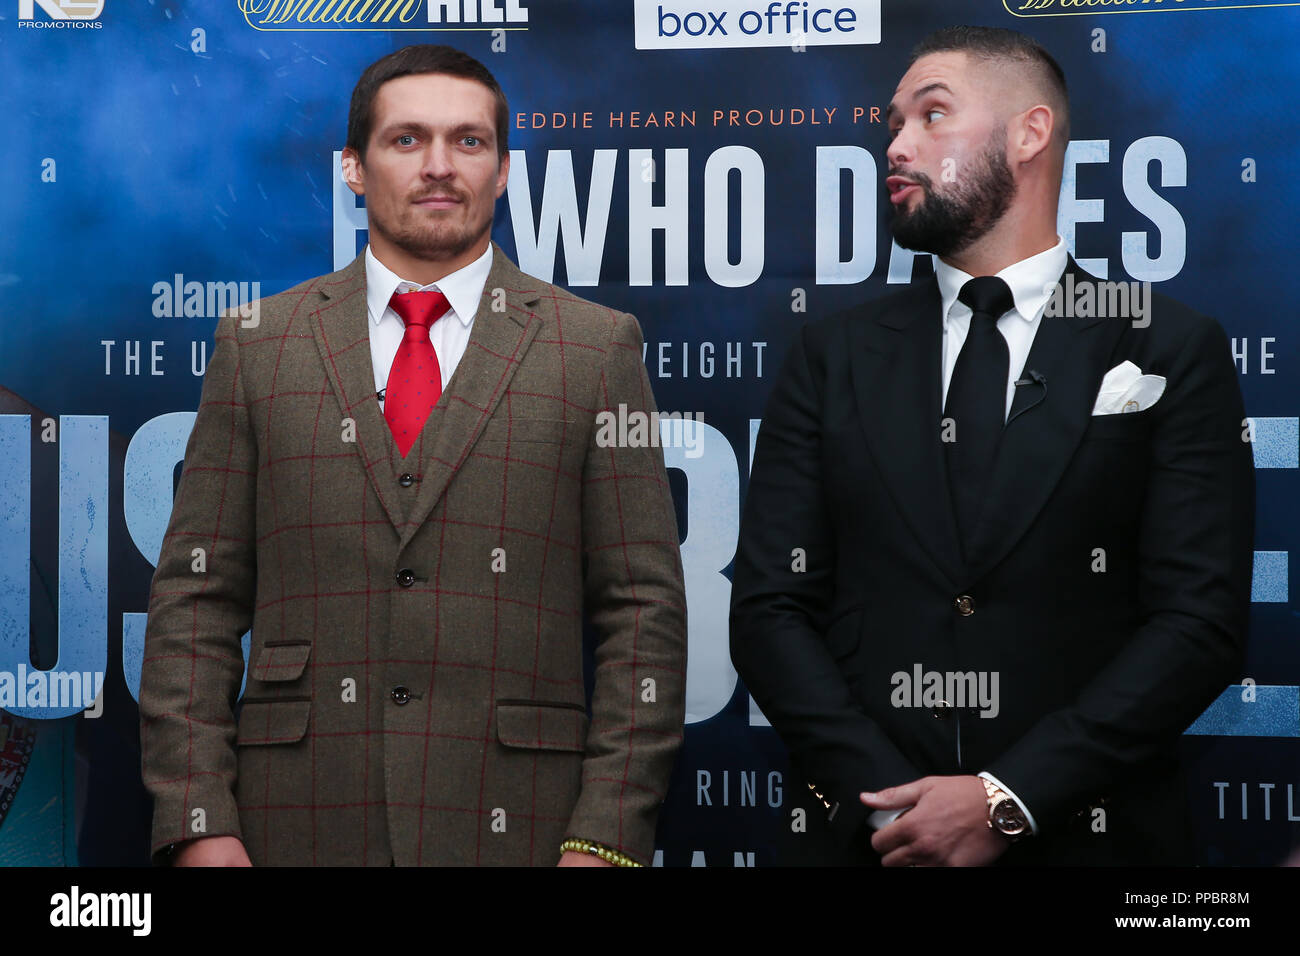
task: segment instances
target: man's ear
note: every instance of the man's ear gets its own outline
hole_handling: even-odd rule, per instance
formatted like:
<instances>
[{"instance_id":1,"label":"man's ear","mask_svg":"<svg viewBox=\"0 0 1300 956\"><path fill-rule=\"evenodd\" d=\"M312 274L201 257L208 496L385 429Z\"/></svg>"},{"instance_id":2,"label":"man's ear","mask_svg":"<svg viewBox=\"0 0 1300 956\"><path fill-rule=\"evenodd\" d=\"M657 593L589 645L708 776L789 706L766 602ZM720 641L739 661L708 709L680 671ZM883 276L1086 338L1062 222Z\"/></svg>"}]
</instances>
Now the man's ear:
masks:
<instances>
[{"instance_id":1,"label":"man's ear","mask_svg":"<svg viewBox=\"0 0 1300 956\"><path fill-rule=\"evenodd\" d=\"M1022 116L1014 143L1016 158L1020 163L1029 163L1050 146L1056 127L1056 118L1049 106L1039 105L1026 111Z\"/></svg>"},{"instance_id":2,"label":"man's ear","mask_svg":"<svg viewBox=\"0 0 1300 956\"><path fill-rule=\"evenodd\" d=\"M499 199L506 189L510 163L510 154L508 150L500 159L496 191L494 195Z\"/></svg>"},{"instance_id":3,"label":"man's ear","mask_svg":"<svg viewBox=\"0 0 1300 956\"><path fill-rule=\"evenodd\" d=\"M349 147L344 148L341 159L341 170L343 180L356 195L364 195L364 173L359 157L353 149Z\"/></svg>"}]
</instances>

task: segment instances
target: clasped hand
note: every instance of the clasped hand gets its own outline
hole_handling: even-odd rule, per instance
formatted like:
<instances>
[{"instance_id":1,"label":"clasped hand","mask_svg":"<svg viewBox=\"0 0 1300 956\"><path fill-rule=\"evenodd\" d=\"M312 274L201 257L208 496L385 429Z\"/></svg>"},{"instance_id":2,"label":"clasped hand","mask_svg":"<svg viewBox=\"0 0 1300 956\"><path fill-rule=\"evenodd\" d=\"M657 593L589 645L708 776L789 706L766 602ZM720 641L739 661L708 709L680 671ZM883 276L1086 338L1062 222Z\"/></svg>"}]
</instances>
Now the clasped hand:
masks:
<instances>
[{"instance_id":1,"label":"clasped hand","mask_svg":"<svg viewBox=\"0 0 1300 956\"><path fill-rule=\"evenodd\" d=\"M977 866L991 864L1009 847L1008 839L989 826L987 797L981 778L971 775L957 776L929 776L875 793L860 793L860 801L871 810L908 809L891 823L876 831L871 838L872 848L882 856L883 866Z\"/></svg>"}]
</instances>

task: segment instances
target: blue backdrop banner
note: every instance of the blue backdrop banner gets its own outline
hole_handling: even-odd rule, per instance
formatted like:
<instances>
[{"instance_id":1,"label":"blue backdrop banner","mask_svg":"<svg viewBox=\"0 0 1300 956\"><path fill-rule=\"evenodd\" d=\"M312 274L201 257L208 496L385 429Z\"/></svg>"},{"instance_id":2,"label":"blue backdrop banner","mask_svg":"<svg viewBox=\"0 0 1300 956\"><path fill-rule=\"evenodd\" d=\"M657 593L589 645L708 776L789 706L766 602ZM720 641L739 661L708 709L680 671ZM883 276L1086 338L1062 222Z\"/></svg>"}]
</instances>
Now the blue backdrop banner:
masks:
<instances>
[{"instance_id":1,"label":"blue backdrop banner","mask_svg":"<svg viewBox=\"0 0 1300 956\"><path fill-rule=\"evenodd\" d=\"M485 62L509 97L511 170L492 235L526 272L637 316L645 336L644 361L660 408L702 418L702 444L664 448L679 516L690 622L686 740L658 827L659 865L767 865L789 816L786 753L731 666L726 635L731 569L754 441L774 374L801 324L929 276L932 259L896 247L884 223L885 109L918 39L954 22L1010 27L1037 37L1060 61L1071 84L1072 127L1057 228L1082 267L1103 278L1142 281L1217 318L1228 332L1255 438L1258 506L1250 644L1244 674L1182 737L1202 861L1212 864L1276 864L1300 838L1300 627L1289 587L1289 544L1300 541L1298 337L1283 327L1300 184L1294 66L1300 43L1300 3L1026 0L231 0L0 0L0 98L11 135L0 164L9 192L0 276L0 862L8 864L146 864L151 804L141 782L137 702L148 596L220 312L346 265L366 244L366 209L339 178L349 97L363 67L406 43L450 43Z\"/></svg>"}]
</instances>

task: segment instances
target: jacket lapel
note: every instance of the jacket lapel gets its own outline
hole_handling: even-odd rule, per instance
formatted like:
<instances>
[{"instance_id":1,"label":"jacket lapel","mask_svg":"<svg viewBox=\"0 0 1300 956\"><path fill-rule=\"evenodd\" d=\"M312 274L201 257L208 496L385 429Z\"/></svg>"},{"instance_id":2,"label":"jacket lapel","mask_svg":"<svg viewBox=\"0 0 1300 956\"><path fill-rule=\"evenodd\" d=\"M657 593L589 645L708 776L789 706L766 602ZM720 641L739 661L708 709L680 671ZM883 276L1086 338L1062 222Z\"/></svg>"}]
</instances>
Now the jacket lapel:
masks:
<instances>
[{"instance_id":1,"label":"jacket lapel","mask_svg":"<svg viewBox=\"0 0 1300 956\"><path fill-rule=\"evenodd\" d=\"M492 265L486 281L464 355L430 416L412 453L417 454L421 478L416 499L404 526L398 523L402 547L409 541L438 502L499 403L541 324L532 308L540 297L540 281L521 272L494 241Z\"/></svg>"},{"instance_id":2,"label":"jacket lapel","mask_svg":"<svg viewBox=\"0 0 1300 956\"><path fill-rule=\"evenodd\" d=\"M353 420L353 447L360 456L366 473L390 521L398 527L404 518L398 486L392 463L397 451L388 425L381 412L375 390L375 382L369 336L364 251L347 266L323 279L315 288L327 299L310 316L311 328L330 384L347 417Z\"/></svg>"},{"instance_id":3,"label":"jacket lapel","mask_svg":"<svg viewBox=\"0 0 1300 956\"><path fill-rule=\"evenodd\" d=\"M972 541L966 569L969 580L976 580L997 564L1022 537L1056 488L1090 421L1092 408L1108 360L1127 323L1123 319L1097 317L1079 318L1068 315L1042 316L1021 379L1036 371L1045 384L1019 386L998 446L983 511ZM1068 257L1066 272L1073 274L1075 284L1097 281Z\"/></svg>"},{"instance_id":4,"label":"jacket lapel","mask_svg":"<svg viewBox=\"0 0 1300 956\"><path fill-rule=\"evenodd\" d=\"M851 370L860 419L871 452L905 521L955 588L963 587L995 566L1023 536L1056 487L1085 430L1106 363L1126 325L1122 320L1065 316L1042 316L1021 379L1036 371L1045 383L1018 387L993 466L988 496L965 563L958 539L942 445L941 296L933 276L870 320L849 323ZM1069 256L1066 267L1077 283L1096 281Z\"/></svg>"},{"instance_id":5,"label":"jacket lapel","mask_svg":"<svg viewBox=\"0 0 1300 956\"><path fill-rule=\"evenodd\" d=\"M849 322L851 378L866 441L903 518L936 565L956 589L961 578L961 558L941 442L941 301L937 281L931 277L870 320Z\"/></svg>"}]
</instances>

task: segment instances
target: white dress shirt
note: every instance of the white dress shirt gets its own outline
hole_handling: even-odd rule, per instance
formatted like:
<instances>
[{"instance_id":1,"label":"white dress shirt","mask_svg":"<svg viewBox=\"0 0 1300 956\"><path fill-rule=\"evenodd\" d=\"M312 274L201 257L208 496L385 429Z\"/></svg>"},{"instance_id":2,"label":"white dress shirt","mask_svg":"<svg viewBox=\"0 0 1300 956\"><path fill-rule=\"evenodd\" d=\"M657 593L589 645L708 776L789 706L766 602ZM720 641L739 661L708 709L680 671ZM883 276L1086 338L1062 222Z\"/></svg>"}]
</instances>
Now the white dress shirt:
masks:
<instances>
[{"instance_id":1,"label":"white dress shirt","mask_svg":"<svg viewBox=\"0 0 1300 956\"><path fill-rule=\"evenodd\" d=\"M1008 418L1015 394L1015 381L1020 378L1053 287L1060 279L1067 265L1067 252L1064 240L1058 234L1058 242L1053 247L1008 266L996 274L1009 285L1014 301L1014 308L998 318L997 329L1008 343L1009 363L1004 419ZM942 406L946 405L948 388L958 356L967 336L973 314L971 308L957 299L962 287L973 277L941 260L936 260L936 274L942 301ZM1004 784L988 772L981 772L977 776L987 779L1007 793L1025 813L1031 832L1036 835L1039 827L1028 807ZM868 818L868 824L876 830L893 822L904 810L875 810Z\"/></svg>"},{"instance_id":2,"label":"white dress shirt","mask_svg":"<svg viewBox=\"0 0 1300 956\"><path fill-rule=\"evenodd\" d=\"M367 310L370 320L368 326L376 394L385 389L392 365L403 338L405 326L400 316L391 308L390 301L395 292L438 290L448 299L452 310L431 325L430 338L439 362L444 391L467 347L474 319L492 262L492 248L490 242L484 253L471 263L433 283L422 286L399 277L379 261L368 243L365 252Z\"/></svg>"},{"instance_id":3,"label":"white dress shirt","mask_svg":"<svg viewBox=\"0 0 1300 956\"><path fill-rule=\"evenodd\" d=\"M1009 285L1016 307L998 319L997 328L1007 342L1010 359L1004 420L1009 414L1015 393L1014 382L1020 378L1042 315L1051 296L1051 290L1061 277L1068 261L1065 241L1058 236L1058 243L1049 249L1009 266L996 274ZM958 356L968 334L972 312L971 308L958 300L961 287L973 277L937 259L936 274L942 299L943 338L942 343L942 404L946 405L949 384Z\"/></svg>"}]
</instances>

